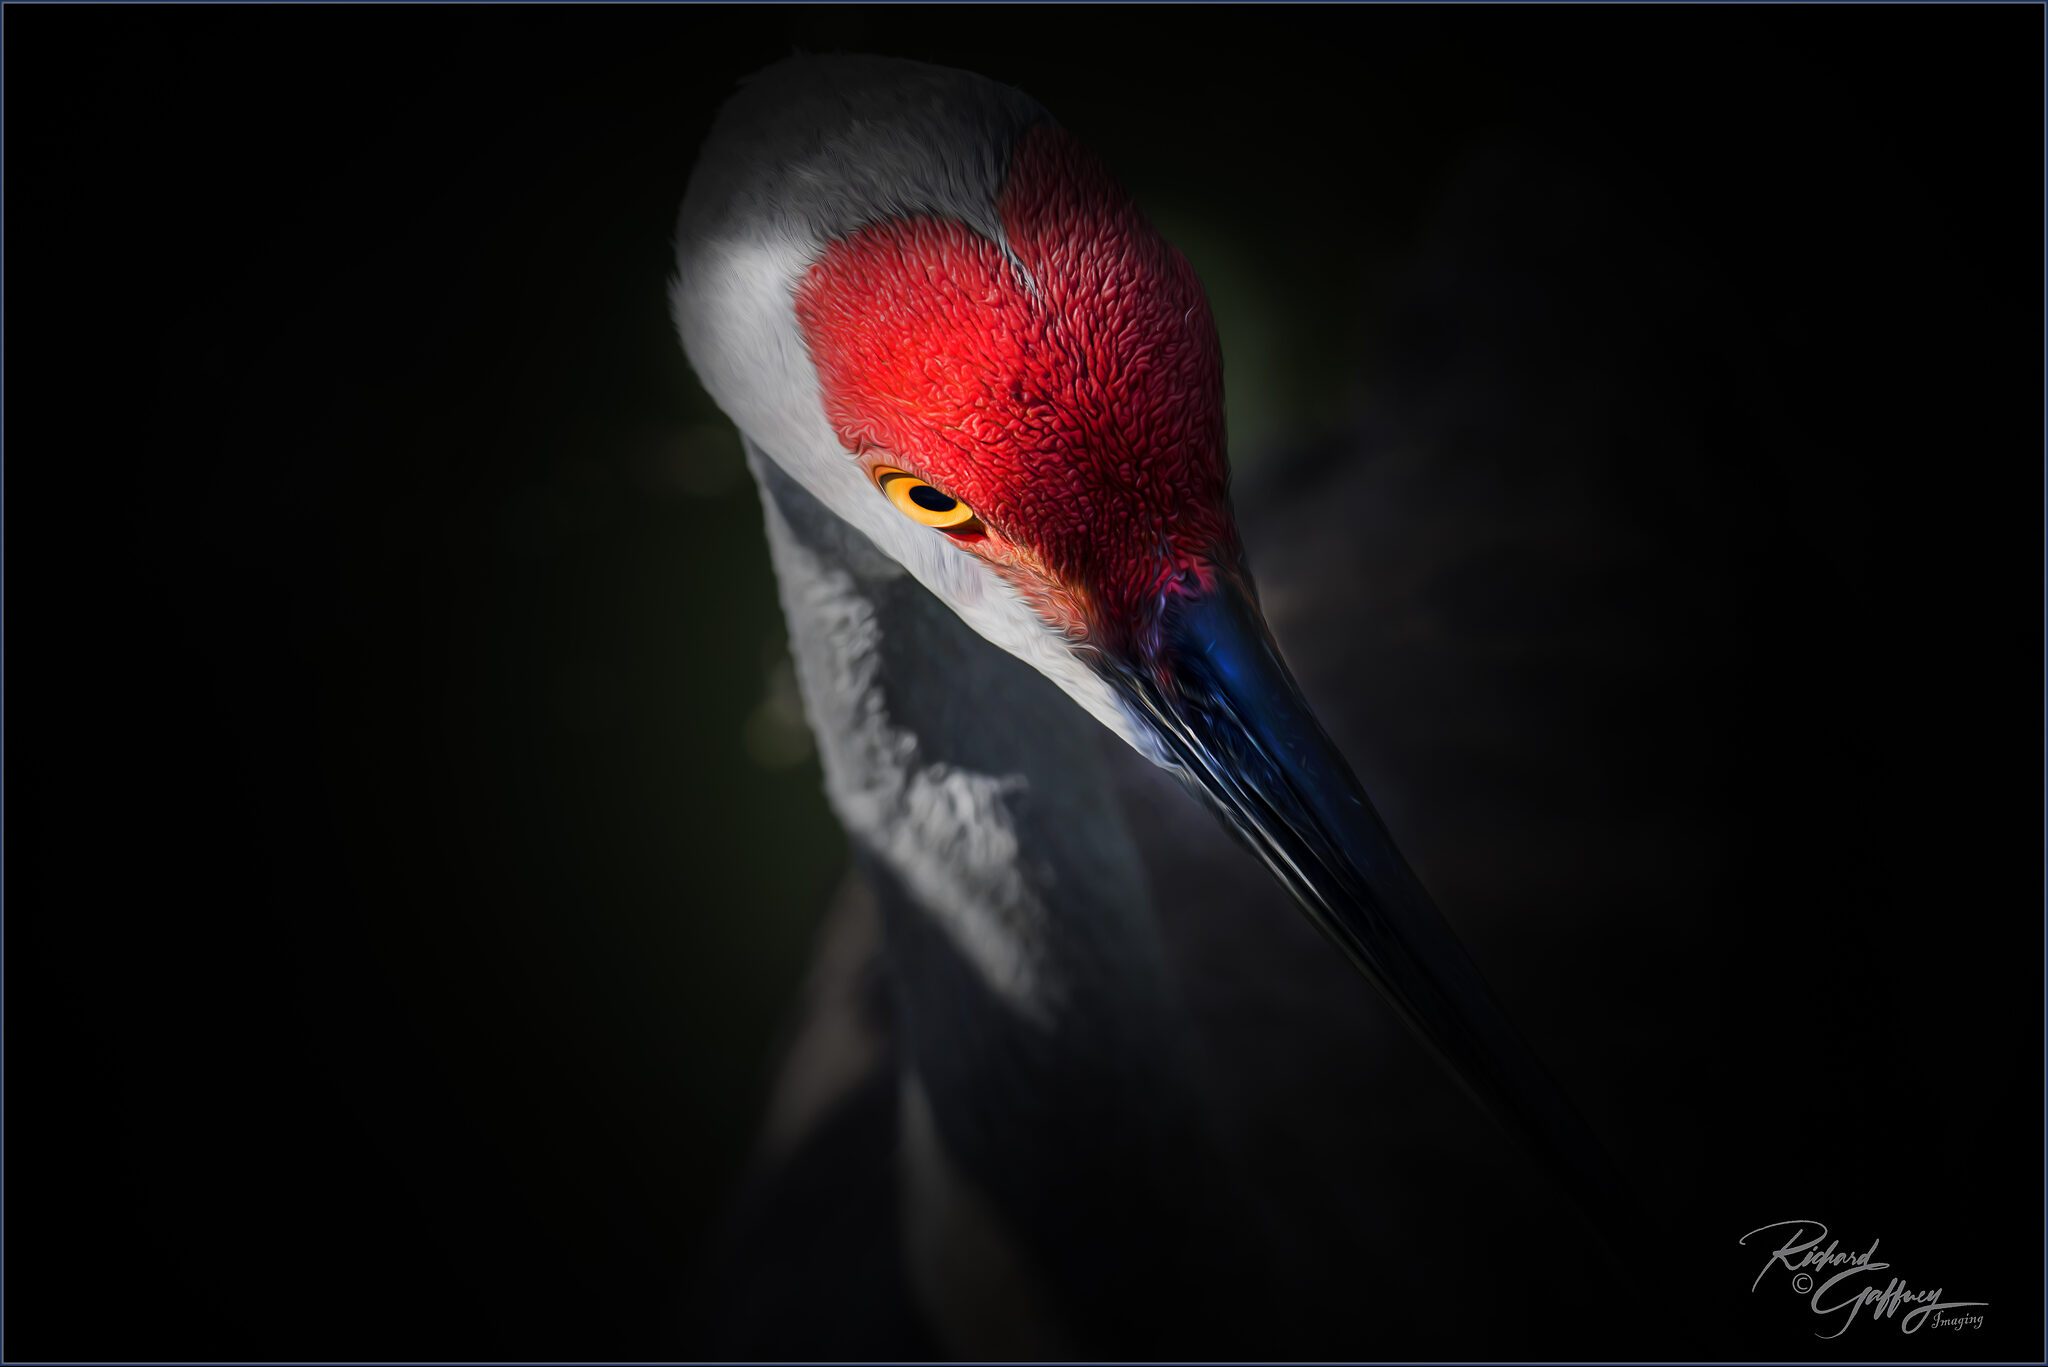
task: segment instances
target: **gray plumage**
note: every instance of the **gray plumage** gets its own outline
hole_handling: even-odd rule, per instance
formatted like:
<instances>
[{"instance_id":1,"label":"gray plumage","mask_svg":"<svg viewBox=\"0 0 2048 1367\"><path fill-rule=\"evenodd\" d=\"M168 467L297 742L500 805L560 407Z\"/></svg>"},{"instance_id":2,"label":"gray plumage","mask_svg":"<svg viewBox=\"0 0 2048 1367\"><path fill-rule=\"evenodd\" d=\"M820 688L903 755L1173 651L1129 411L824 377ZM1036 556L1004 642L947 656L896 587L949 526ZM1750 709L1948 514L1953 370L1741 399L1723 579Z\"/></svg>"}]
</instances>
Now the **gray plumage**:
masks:
<instances>
[{"instance_id":1,"label":"gray plumage","mask_svg":"<svg viewBox=\"0 0 2048 1367\"><path fill-rule=\"evenodd\" d=\"M1116 741L994 629L944 602L958 555L870 519L816 410L816 376L777 298L829 237L891 210L941 212L989 231L1003 145L1043 111L979 77L861 59L788 63L752 83L725 115L687 196L680 232L676 314L694 365L748 437L800 681L834 806L853 840L857 879L834 911L753 1182L707 1272L702 1305L724 1326L709 1351L737 1356L1360 1354L1416 1342L1401 1317L1426 1303L1404 1249L1455 1250L1460 1234L1428 1232L1429 1186L1388 1190L1385 1176L1424 1169L1492 1185L1510 1230L1544 1226L1551 1245L1544 1278L1601 1275L1595 1256L1502 1136L1486 1128L1259 868L1162 774ZM1357 633L1367 610L1403 611L1402 578L1374 605L1317 597L1314 557L1330 544L1252 487L1239 507L1251 555L1288 543L1265 595L1285 639L1316 644L1315 627ZM1400 466L1383 461L1309 473L1343 507ZM1343 732L1357 714L1311 647L1303 680ZM1400 773L1368 775L1403 824ZM964 102L966 120L929 119L926 100ZM1386 519L1401 518L1400 489L1370 489ZM870 150L879 132L904 144L878 161ZM882 185L853 172L880 165Z\"/></svg>"},{"instance_id":2,"label":"gray plumage","mask_svg":"<svg viewBox=\"0 0 2048 1367\"><path fill-rule=\"evenodd\" d=\"M845 236L881 217L931 215L956 219L1001 242L1003 226L991 211L1007 165L1002 153L1031 125L1050 120L1045 110L1023 93L970 73L890 58L799 58L779 63L750 78L722 110L710 140L717 154L704 158L693 175L679 216L678 237L686 243L783 231Z\"/></svg>"}]
</instances>

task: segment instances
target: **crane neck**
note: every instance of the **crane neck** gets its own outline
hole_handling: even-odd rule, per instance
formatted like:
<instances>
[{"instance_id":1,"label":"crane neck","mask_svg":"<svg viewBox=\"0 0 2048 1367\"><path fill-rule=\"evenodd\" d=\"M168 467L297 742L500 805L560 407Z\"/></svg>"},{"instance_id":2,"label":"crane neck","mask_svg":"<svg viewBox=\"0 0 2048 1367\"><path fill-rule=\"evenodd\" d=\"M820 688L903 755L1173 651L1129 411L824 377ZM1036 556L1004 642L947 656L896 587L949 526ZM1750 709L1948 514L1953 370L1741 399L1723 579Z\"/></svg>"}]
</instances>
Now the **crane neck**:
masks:
<instances>
[{"instance_id":1,"label":"crane neck","mask_svg":"<svg viewBox=\"0 0 2048 1367\"><path fill-rule=\"evenodd\" d=\"M865 536L833 514L749 444L799 683L832 803L881 902L885 960L902 1068L906 1160L955 1169L994 1209L1023 1249L1058 1250L1061 1301L1143 1296L1132 1275L1146 1276L1183 1303L1189 1284L1155 1248L1138 1257L1116 1229L1185 1239L1189 1208L1215 1209L1217 1168L1140 856L1120 809L1102 751L1109 734L1046 679L977 634ZM942 1151L919 1160L911 1139L923 1129ZM931 1172L901 1174L911 1193L931 1185Z\"/></svg>"},{"instance_id":2,"label":"crane neck","mask_svg":"<svg viewBox=\"0 0 2048 1367\"><path fill-rule=\"evenodd\" d=\"M1114 793L1101 750L1107 733L1048 680L981 637L854 527L839 519L770 462L756 458L770 544L799 684L822 764L828 798L871 870L885 875L942 940L994 1009L1056 1035L1078 1010L1100 1028L1086 996L1103 991L1144 1017L1166 1012L1165 971L1144 869Z\"/></svg>"}]
</instances>

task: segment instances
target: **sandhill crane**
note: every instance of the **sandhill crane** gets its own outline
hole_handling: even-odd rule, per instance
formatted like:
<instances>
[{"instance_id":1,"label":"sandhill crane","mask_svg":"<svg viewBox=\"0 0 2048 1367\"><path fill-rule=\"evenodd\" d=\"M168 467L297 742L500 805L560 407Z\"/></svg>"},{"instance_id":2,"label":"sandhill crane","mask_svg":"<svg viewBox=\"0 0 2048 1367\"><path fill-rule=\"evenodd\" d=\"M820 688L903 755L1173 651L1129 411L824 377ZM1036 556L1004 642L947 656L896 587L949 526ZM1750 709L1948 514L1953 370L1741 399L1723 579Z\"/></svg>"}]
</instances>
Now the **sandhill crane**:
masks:
<instances>
[{"instance_id":1,"label":"sandhill crane","mask_svg":"<svg viewBox=\"0 0 2048 1367\"><path fill-rule=\"evenodd\" d=\"M792 58L753 78L724 110L693 171L681 213L672 309L690 364L740 433L761 499L800 686L834 808L879 911L900 1069L892 1087L900 1155L893 1249L932 1341L958 1354L1158 1353L1167 1322L1205 1332L1215 1278L1241 1275L1257 1221L1207 1140L1199 1079L1187 1059L1142 868L1092 742L1097 724L1182 780L1251 850L1493 1115L1533 1149L1596 1220L1618 1200L1593 1141L1506 1020L1297 689L1261 616L1229 501L1219 343L1198 279L1091 156L1027 95L964 72L879 58Z\"/></svg>"}]
</instances>

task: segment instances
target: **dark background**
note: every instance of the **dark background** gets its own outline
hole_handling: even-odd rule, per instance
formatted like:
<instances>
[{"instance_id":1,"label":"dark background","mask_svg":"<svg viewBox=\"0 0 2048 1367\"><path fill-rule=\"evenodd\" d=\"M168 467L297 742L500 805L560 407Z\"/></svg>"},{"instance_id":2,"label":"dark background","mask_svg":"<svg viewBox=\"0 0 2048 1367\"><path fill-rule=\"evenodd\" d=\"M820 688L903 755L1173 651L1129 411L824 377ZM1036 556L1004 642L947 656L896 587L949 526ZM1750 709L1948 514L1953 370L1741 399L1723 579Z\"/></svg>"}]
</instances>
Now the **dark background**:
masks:
<instances>
[{"instance_id":1,"label":"dark background","mask_svg":"<svg viewBox=\"0 0 2048 1367\"><path fill-rule=\"evenodd\" d=\"M1533 1032L1594 1042L1559 1063L1666 1225L1635 1254L1656 1355L2040 1355L2040 606L2042 13L2036 8L1107 9L10 8L6 8L7 563L6 1352L10 1358L649 1356L692 1352L698 1330L675 1307L753 1137L776 1036L845 856L795 714L756 503L730 432L689 377L665 314L668 236L694 149L733 81L794 47L885 51L970 67L1030 90L1103 155L1208 281L1228 358L1234 449L1253 560L1311 604L1367 598L1376 512L1341 496L1374 451L1438 451L1469 506L1544 508L1560 488L1598 516L1490 560L1449 520L1433 532L1450 568L1415 596L1440 622L1514 625L1510 647L1464 668L1550 720L1455 749L1402 741L1420 713L1370 708L1333 722L1397 828L1423 819L1417 859L1449 910L1486 929L1485 872L1530 916L1491 959L1586 1006ZM1980 1335L1908 1339L1870 1324L1822 1345L1785 1297L1752 1296L1745 1229L1799 1215L1884 1244L1907 1279L1993 1306ZM1399 1341L1415 1351L1573 1351L1568 1328L1528 1339L1488 1292ZM1537 815L1576 803L1608 824L1643 811L1664 823L1625 872L1602 841L1513 853ZM1400 699L1402 652L1355 659L1274 610L1319 697L1355 673ZM1306 565L1282 543L1307 528L1369 549ZM1549 903L1604 907L1593 935L1542 934Z\"/></svg>"}]
</instances>

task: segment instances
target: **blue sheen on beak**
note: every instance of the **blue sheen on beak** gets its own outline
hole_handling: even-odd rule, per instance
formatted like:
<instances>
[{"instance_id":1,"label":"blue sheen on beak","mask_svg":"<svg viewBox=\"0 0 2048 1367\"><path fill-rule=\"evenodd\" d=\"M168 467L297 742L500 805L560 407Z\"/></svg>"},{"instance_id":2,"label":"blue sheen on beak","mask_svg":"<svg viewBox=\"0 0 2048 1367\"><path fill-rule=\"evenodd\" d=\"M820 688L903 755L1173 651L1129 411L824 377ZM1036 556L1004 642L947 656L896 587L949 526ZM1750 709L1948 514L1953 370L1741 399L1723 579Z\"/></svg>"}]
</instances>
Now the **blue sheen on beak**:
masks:
<instances>
[{"instance_id":1,"label":"blue sheen on beak","mask_svg":"<svg viewBox=\"0 0 2048 1367\"><path fill-rule=\"evenodd\" d=\"M1385 995L1484 1107L1541 1159L1611 1246L1626 1223L1627 1200L1598 1143L1501 1010L1458 939L1406 862L1353 774L1306 704L1249 593L1225 580L1215 591L1168 604L1158 659L1116 677L1134 706L1148 719L1184 779L1286 886L1313 921Z\"/></svg>"}]
</instances>

